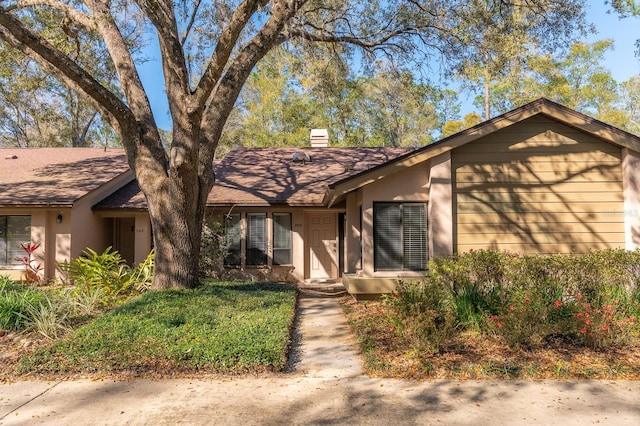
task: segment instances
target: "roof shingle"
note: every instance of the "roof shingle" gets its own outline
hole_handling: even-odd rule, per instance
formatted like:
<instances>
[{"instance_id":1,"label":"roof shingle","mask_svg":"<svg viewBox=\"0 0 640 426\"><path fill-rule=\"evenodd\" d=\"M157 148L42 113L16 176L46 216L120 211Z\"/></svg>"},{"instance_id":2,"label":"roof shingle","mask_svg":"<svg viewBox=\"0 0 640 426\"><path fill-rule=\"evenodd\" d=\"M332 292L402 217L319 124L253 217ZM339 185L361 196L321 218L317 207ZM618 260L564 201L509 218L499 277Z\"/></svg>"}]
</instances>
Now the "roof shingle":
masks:
<instances>
[{"instance_id":1,"label":"roof shingle","mask_svg":"<svg viewBox=\"0 0 640 426\"><path fill-rule=\"evenodd\" d=\"M303 206L320 206L329 184L356 174L412 151L412 148L237 148L228 153L223 159L214 163L214 169L217 177L214 187L208 197L208 205L264 205L279 204ZM136 182L132 182L96 205L96 209L146 209L146 202ZM303 163L293 162L293 155L302 152L309 156L311 161Z\"/></svg>"},{"instance_id":2,"label":"roof shingle","mask_svg":"<svg viewBox=\"0 0 640 426\"><path fill-rule=\"evenodd\" d=\"M69 205L96 189L129 170L124 150L120 149L105 150L101 148L1 148L0 153L0 205L9 206L28 206Z\"/></svg>"}]
</instances>

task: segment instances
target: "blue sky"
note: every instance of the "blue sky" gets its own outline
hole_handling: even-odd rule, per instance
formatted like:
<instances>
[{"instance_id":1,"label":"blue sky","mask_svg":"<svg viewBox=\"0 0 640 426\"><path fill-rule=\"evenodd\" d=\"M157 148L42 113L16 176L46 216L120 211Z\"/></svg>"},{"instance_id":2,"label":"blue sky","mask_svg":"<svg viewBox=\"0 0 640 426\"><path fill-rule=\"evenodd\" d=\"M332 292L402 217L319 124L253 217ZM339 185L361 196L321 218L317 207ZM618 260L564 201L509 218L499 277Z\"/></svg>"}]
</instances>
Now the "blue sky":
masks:
<instances>
[{"instance_id":1,"label":"blue sky","mask_svg":"<svg viewBox=\"0 0 640 426\"><path fill-rule=\"evenodd\" d=\"M640 59L634 56L636 39L640 39L640 17L630 17L622 19L616 14L608 14L604 0L588 1L590 8L587 16L588 20L595 24L598 31L596 35L591 35L587 40L591 42L608 38L614 40L615 46L615 51L608 53L606 62L603 65L611 71L613 77L619 82L627 80L632 76L640 74Z\"/></svg>"},{"instance_id":2,"label":"blue sky","mask_svg":"<svg viewBox=\"0 0 640 426\"><path fill-rule=\"evenodd\" d=\"M618 15L613 13L607 13L608 7L603 0L591 0L586 2L589 6L587 19L596 26L597 34L590 35L587 40L591 42L608 38L614 40L615 50L607 54L603 65L611 71L613 77L619 82L627 80L631 77L640 74L640 59L634 56L636 39L640 39L640 17L629 17L621 20ZM152 59L139 68L159 127L170 130L171 125L160 66L159 55L156 48L155 52L152 48L148 54ZM461 115L476 111L469 100L463 94L460 98L463 103Z\"/></svg>"}]
</instances>

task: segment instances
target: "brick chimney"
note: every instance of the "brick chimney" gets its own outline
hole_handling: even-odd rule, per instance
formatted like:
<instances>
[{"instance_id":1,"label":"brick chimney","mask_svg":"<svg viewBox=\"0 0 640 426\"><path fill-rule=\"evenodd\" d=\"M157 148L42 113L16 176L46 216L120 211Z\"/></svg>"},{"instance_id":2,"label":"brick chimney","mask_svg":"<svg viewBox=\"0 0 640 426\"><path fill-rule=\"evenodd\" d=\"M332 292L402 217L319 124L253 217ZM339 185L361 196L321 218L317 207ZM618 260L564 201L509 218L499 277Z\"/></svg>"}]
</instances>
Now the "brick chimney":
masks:
<instances>
[{"instance_id":1,"label":"brick chimney","mask_svg":"<svg viewBox=\"0 0 640 426\"><path fill-rule=\"evenodd\" d=\"M311 129L310 136L310 142L312 148L324 148L328 147L329 138L328 137L328 133L327 129Z\"/></svg>"}]
</instances>

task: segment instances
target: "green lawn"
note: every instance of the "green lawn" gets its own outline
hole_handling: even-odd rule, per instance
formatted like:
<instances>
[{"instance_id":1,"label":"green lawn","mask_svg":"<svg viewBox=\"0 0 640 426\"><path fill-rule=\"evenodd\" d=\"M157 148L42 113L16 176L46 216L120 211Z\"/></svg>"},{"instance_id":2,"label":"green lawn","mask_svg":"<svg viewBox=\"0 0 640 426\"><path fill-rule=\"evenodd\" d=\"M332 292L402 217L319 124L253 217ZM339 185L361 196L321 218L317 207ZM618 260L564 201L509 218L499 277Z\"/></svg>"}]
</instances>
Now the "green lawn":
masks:
<instances>
[{"instance_id":1,"label":"green lawn","mask_svg":"<svg viewBox=\"0 0 640 426\"><path fill-rule=\"evenodd\" d=\"M20 373L53 374L97 374L101 373L167 375L199 372L221 374L281 370L285 367L290 338L290 329L295 315L296 293L295 288L285 285L211 281L201 288L192 290L151 291L133 299L77 330L70 335L22 359L19 366Z\"/></svg>"}]
</instances>

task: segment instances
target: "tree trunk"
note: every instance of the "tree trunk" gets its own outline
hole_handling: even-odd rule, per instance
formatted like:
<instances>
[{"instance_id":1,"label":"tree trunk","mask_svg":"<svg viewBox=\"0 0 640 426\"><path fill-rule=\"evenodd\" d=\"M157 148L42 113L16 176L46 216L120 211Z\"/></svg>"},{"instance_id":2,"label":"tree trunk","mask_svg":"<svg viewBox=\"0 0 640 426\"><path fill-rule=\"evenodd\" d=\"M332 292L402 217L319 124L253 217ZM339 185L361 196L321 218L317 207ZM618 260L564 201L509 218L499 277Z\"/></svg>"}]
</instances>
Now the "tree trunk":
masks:
<instances>
[{"instance_id":1,"label":"tree trunk","mask_svg":"<svg viewBox=\"0 0 640 426\"><path fill-rule=\"evenodd\" d=\"M205 207L202 203L198 188L194 187L179 188L172 179L167 178L163 184L146 193L152 229L155 252L155 267L152 287L156 289L179 287L194 288L199 285L199 258L202 227Z\"/></svg>"},{"instance_id":2,"label":"tree trunk","mask_svg":"<svg viewBox=\"0 0 640 426\"><path fill-rule=\"evenodd\" d=\"M174 126L172 147L169 159L162 149L149 156L139 153L135 170L138 183L146 196L152 229L155 252L155 267L152 287L156 289L171 288L196 288L199 284L199 259L202 230L207 198L213 184L213 151L201 148L198 142L200 133L196 126L183 121L184 127ZM157 147L162 147L158 141Z\"/></svg>"}]
</instances>

